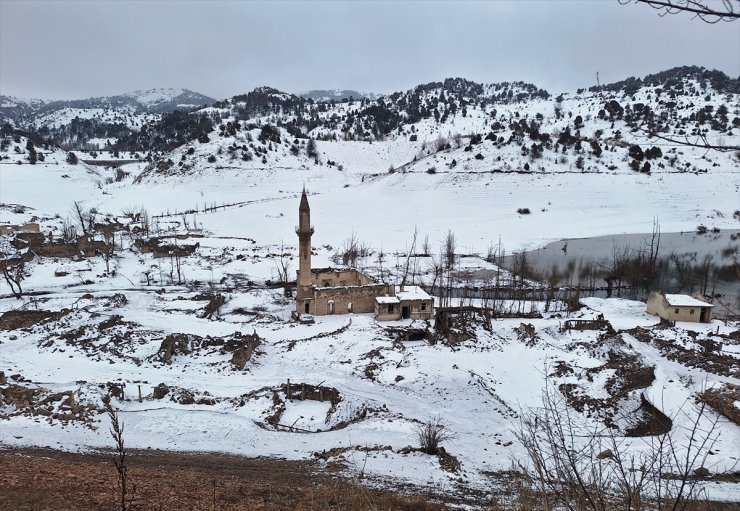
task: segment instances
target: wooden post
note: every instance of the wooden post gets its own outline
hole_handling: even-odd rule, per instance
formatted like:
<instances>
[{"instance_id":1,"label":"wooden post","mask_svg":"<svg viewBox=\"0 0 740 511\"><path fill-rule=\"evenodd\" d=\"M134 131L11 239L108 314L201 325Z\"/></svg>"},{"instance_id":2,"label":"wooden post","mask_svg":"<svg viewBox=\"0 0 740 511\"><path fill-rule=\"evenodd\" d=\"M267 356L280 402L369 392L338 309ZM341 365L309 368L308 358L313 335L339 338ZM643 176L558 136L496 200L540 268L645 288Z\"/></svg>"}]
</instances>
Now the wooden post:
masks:
<instances>
[{"instance_id":1,"label":"wooden post","mask_svg":"<svg viewBox=\"0 0 740 511\"><path fill-rule=\"evenodd\" d=\"M306 392L305 388L305 384L306 383L302 384L301 395L300 397L301 401L305 400L305 396Z\"/></svg>"},{"instance_id":2,"label":"wooden post","mask_svg":"<svg viewBox=\"0 0 740 511\"><path fill-rule=\"evenodd\" d=\"M139 394L138 400L140 404L142 401L141 387L142 386L138 385L138 396Z\"/></svg>"},{"instance_id":3,"label":"wooden post","mask_svg":"<svg viewBox=\"0 0 740 511\"><path fill-rule=\"evenodd\" d=\"M290 379L288 379L287 382L287 388L286 395L286 399L291 399L291 388Z\"/></svg>"}]
</instances>

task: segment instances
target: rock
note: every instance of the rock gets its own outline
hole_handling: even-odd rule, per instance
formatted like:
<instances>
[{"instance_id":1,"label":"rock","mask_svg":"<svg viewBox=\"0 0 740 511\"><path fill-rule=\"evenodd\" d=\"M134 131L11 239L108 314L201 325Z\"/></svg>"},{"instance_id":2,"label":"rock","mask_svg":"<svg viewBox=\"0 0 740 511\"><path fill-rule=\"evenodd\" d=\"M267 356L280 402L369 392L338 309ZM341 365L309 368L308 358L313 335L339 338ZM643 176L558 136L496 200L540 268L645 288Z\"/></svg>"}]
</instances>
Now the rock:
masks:
<instances>
[{"instance_id":1,"label":"rock","mask_svg":"<svg viewBox=\"0 0 740 511\"><path fill-rule=\"evenodd\" d=\"M252 348L248 347L241 347L235 350L232 356L231 363L236 371L240 371L244 368L246 364L250 359L252 355Z\"/></svg>"},{"instance_id":2,"label":"rock","mask_svg":"<svg viewBox=\"0 0 740 511\"><path fill-rule=\"evenodd\" d=\"M260 345L261 341L256 331L250 335L244 335L240 332L236 332L232 339L226 341L224 348L227 351L233 351L231 363L235 370L240 371L246 366L246 364L252 357L256 348Z\"/></svg>"},{"instance_id":3,"label":"rock","mask_svg":"<svg viewBox=\"0 0 740 511\"><path fill-rule=\"evenodd\" d=\"M600 460L607 459L611 459L615 458L613 452L609 449L600 452L596 457L596 458Z\"/></svg>"},{"instance_id":4,"label":"rock","mask_svg":"<svg viewBox=\"0 0 740 511\"><path fill-rule=\"evenodd\" d=\"M124 394L124 388L125 384L108 382L106 385L108 389L108 393L112 396L123 400Z\"/></svg>"},{"instance_id":5,"label":"rock","mask_svg":"<svg viewBox=\"0 0 740 511\"><path fill-rule=\"evenodd\" d=\"M67 308L60 311L32 310L12 310L0 315L0 330L16 330L22 328L28 328L47 320L57 320L70 312Z\"/></svg>"},{"instance_id":6,"label":"rock","mask_svg":"<svg viewBox=\"0 0 740 511\"><path fill-rule=\"evenodd\" d=\"M190 337L186 334L177 333L168 335L162 342L157 354L161 362L168 363L171 361L173 355L178 354L186 354L190 353Z\"/></svg>"},{"instance_id":7,"label":"rock","mask_svg":"<svg viewBox=\"0 0 740 511\"><path fill-rule=\"evenodd\" d=\"M153 390L153 398L156 399L161 399L165 397L169 392L169 388L166 384L162 383L158 384Z\"/></svg>"},{"instance_id":8,"label":"rock","mask_svg":"<svg viewBox=\"0 0 740 511\"><path fill-rule=\"evenodd\" d=\"M710 475L710 471L706 468L702 466L694 470L694 474L699 477L706 477Z\"/></svg>"}]
</instances>

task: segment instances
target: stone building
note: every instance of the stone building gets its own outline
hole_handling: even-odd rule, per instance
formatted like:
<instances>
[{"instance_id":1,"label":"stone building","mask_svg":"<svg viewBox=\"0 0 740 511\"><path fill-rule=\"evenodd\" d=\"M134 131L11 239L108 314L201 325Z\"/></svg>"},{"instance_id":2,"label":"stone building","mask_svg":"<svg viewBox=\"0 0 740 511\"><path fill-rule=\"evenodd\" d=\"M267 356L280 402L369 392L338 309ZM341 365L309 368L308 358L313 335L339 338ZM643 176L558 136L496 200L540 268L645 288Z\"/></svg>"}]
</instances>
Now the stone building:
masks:
<instances>
[{"instance_id":1,"label":"stone building","mask_svg":"<svg viewBox=\"0 0 740 511\"><path fill-rule=\"evenodd\" d=\"M652 292L648 297L646 309L648 313L656 315L666 320L709 323L712 319L712 311L713 305L708 303L700 297L694 297L682 294L666 294L659 292Z\"/></svg>"},{"instance_id":2,"label":"stone building","mask_svg":"<svg viewBox=\"0 0 740 511\"><path fill-rule=\"evenodd\" d=\"M419 319L431 319L433 315L433 298L421 288L417 286L396 286L392 296L377 296L375 299L375 309L376 319L382 320Z\"/></svg>"},{"instance_id":3,"label":"stone building","mask_svg":"<svg viewBox=\"0 0 740 511\"><path fill-rule=\"evenodd\" d=\"M325 315L355 313L375 313L377 319L431 319L433 315L433 299L418 286L397 287L386 283L379 283L359 270L330 268L316 269L311 267L311 240L314 230L310 220L310 209L305 188L299 205L299 224L296 230L299 240L299 267L297 276L296 307L296 314ZM392 305L386 299L394 301Z\"/></svg>"}]
</instances>

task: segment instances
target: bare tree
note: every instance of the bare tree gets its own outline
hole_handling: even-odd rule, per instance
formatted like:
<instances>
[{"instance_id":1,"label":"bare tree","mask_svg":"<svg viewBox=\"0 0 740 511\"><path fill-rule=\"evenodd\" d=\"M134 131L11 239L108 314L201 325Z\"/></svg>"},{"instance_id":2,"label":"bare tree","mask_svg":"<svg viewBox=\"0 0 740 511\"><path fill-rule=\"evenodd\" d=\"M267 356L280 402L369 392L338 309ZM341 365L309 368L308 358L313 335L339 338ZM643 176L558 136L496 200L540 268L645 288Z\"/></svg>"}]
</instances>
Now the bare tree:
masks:
<instances>
[{"instance_id":1,"label":"bare tree","mask_svg":"<svg viewBox=\"0 0 740 511\"><path fill-rule=\"evenodd\" d=\"M0 270L14 297L21 300L23 292L21 284L25 277L25 260L22 253L11 245L9 238L3 235L0 244Z\"/></svg>"},{"instance_id":2,"label":"bare tree","mask_svg":"<svg viewBox=\"0 0 740 511\"><path fill-rule=\"evenodd\" d=\"M620 438L613 428L581 427L563 397L551 386L543 392L542 407L525 413L515 434L527 454L528 461L515 460L515 465L524 475L532 492L536 494L545 510L563 508L573 511L604 511L614 509L634 510L651 509L673 511L686 508L686 504L700 496L700 486L695 474L703 467L719 435L717 428L718 418L705 417L705 405L699 404L690 416L683 410L678 412L690 417L689 425L686 429L675 428L667 433L650 437L645 440L645 448L637 449L635 454L628 454L625 440Z\"/></svg>"},{"instance_id":3,"label":"bare tree","mask_svg":"<svg viewBox=\"0 0 740 511\"><path fill-rule=\"evenodd\" d=\"M291 255L285 251L284 242L281 241L280 251L277 257L272 259L275 264L279 282L286 283L289 281L289 276L291 269Z\"/></svg>"},{"instance_id":4,"label":"bare tree","mask_svg":"<svg viewBox=\"0 0 740 511\"><path fill-rule=\"evenodd\" d=\"M661 234L660 229L660 225L656 216L653 220L653 225L652 234L649 243L647 243L649 247L649 255L648 268L651 275L654 275L657 265L658 256L660 245L660 238Z\"/></svg>"},{"instance_id":5,"label":"bare tree","mask_svg":"<svg viewBox=\"0 0 740 511\"><path fill-rule=\"evenodd\" d=\"M686 12L692 14L697 18L704 22L711 24L715 24L721 22L730 22L740 18L740 1L736 0L722 0L718 1L700 0L618 0L621 4L625 5L630 3L645 4L659 11L661 16Z\"/></svg>"},{"instance_id":6,"label":"bare tree","mask_svg":"<svg viewBox=\"0 0 740 511\"><path fill-rule=\"evenodd\" d=\"M63 220L61 230L62 240L66 243L74 243L77 239L77 230L71 219L67 218Z\"/></svg>"},{"instance_id":7,"label":"bare tree","mask_svg":"<svg viewBox=\"0 0 740 511\"><path fill-rule=\"evenodd\" d=\"M353 232L350 238L344 241L341 251L334 256L337 260L341 260L344 265L352 268L356 268L359 259L370 256L372 251L368 245L361 243L354 232Z\"/></svg>"},{"instance_id":8,"label":"bare tree","mask_svg":"<svg viewBox=\"0 0 740 511\"><path fill-rule=\"evenodd\" d=\"M456 259L456 253L455 255L456 245L456 239L454 233L449 229L444 241L444 261L447 268L450 269L454 267Z\"/></svg>"},{"instance_id":9,"label":"bare tree","mask_svg":"<svg viewBox=\"0 0 740 511\"><path fill-rule=\"evenodd\" d=\"M431 253L431 246L429 240L429 234L425 235L424 239L422 243L422 251L424 256L429 256Z\"/></svg>"},{"instance_id":10,"label":"bare tree","mask_svg":"<svg viewBox=\"0 0 740 511\"><path fill-rule=\"evenodd\" d=\"M696 147L709 150L714 150L724 152L736 151L740 150L740 146L736 145L732 145L716 144L710 143L705 134L701 133L695 134L690 136L686 135L681 138L677 138L661 134L651 127L646 128L642 126L633 126L634 129L642 132L646 135L647 139L655 138L680 146Z\"/></svg>"},{"instance_id":11,"label":"bare tree","mask_svg":"<svg viewBox=\"0 0 740 511\"><path fill-rule=\"evenodd\" d=\"M403 274L400 285L403 287L406 283L409 271L411 259L414 255L418 233L418 227L415 226L412 238L411 248L407 251L406 260L404 267Z\"/></svg>"},{"instance_id":12,"label":"bare tree","mask_svg":"<svg viewBox=\"0 0 740 511\"><path fill-rule=\"evenodd\" d=\"M112 406L110 396L105 396L103 399L106 411L111 421L111 427L110 432L115 444L115 454L113 461L118 477L118 487L120 495L120 511L128 511L131 507L131 499L128 498L128 468L126 464L126 452L124 444L124 424L119 420L118 413Z\"/></svg>"}]
</instances>

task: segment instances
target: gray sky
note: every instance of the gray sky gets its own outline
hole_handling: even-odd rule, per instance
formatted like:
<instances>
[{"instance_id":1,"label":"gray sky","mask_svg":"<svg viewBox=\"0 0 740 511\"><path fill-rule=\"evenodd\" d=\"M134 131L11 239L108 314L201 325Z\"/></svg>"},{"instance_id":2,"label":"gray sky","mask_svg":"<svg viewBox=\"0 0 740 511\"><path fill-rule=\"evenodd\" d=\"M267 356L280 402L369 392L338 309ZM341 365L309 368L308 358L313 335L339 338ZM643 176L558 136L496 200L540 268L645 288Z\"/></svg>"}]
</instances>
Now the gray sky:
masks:
<instances>
[{"instance_id":1,"label":"gray sky","mask_svg":"<svg viewBox=\"0 0 740 511\"><path fill-rule=\"evenodd\" d=\"M697 65L719 69L736 78L740 73L740 21L708 25L686 14L664 16L645 5L622 5L616 0L374 1L190 1L98 0L76 1L0 0L0 94L55 99L85 98L156 87L183 87L220 99L266 84L291 93L320 88L345 88L386 93L455 75L481 82L526 80L555 93L594 85L597 70L603 83L651 73L681 65Z\"/></svg>"}]
</instances>

